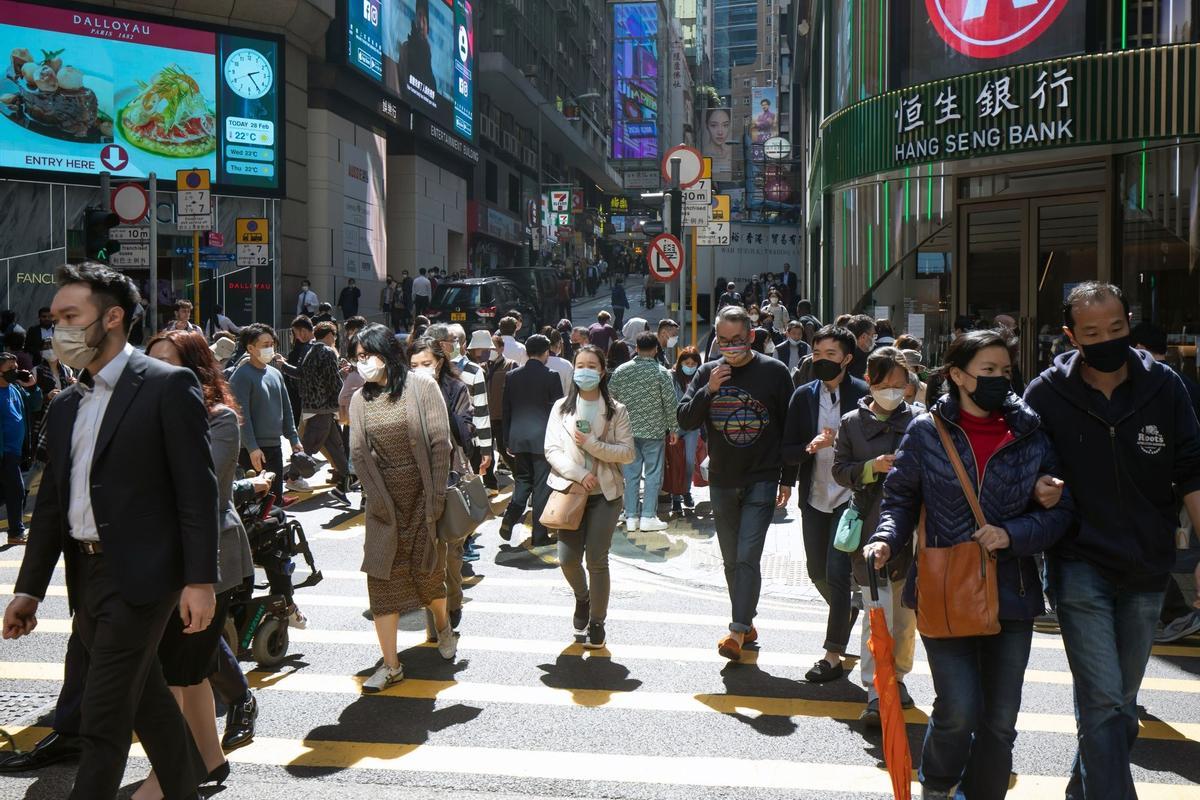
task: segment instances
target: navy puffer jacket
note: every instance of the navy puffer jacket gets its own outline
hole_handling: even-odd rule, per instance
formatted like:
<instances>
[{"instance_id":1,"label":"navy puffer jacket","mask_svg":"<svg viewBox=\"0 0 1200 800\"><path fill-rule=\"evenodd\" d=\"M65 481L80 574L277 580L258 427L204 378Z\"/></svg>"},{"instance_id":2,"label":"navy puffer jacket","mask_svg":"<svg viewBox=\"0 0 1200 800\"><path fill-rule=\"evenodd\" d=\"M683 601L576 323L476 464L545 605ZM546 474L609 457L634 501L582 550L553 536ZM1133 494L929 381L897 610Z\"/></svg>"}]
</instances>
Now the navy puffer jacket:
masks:
<instances>
[{"instance_id":1,"label":"navy puffer jacket","mask_svg":"<svg viewBox=\"0 0 1200 800\"><path fill-rule=\"evenodd\" d=\"M1001 620L1030 620L1044 612L1040 578L1033 555L1051 548L1066 531L1073 517L1073 501L1066 490L1055 509L1045 510L1033 500L1033 491L1040 474L1061 476L1054 451L1046 435L1039 429L1040 419L1017 395L1010 394L1003 409L1012 437L997 450L984 467L982 488L970 443L958 422L962 409L950 395L941 398L932 410L913 421L900 444L895 464L884 483L884 496L879 524L870 541L886 542L894 554L908 546L919 521L922 504L926 510L926 546L943 547L970 540L978 527L930 415L937 414L944 421L970 479L974 482L987 523L1006 529L1011 541L1010 547L998 553L998 578ZM912 575L905 593L906 606L916 607Z\"/></svg>"}]
</instances>

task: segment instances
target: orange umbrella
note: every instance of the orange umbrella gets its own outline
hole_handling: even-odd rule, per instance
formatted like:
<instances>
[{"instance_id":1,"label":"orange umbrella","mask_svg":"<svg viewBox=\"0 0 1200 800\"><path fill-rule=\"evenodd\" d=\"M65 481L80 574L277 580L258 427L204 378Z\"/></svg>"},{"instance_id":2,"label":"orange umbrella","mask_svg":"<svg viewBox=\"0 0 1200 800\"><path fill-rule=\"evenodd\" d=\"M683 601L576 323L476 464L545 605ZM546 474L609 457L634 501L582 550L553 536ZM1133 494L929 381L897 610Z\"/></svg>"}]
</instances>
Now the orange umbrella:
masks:
<instances>
[{"instance_id":1,"label":"orange umbrella","mask_svg":"<svg viewBox=\"0 0 1200 800\"><path fill-rule=\"evenodd\" d=\"M897 684L893 656L894 642L887 625L885 612L879 600L877 573L872 562L868 567L871 601L869 605L870 637L868 645L875 660L874 684L878 695L885 761L891 778L895 800L911 800L911 786L912 764L905 721Z\"/></svg>"}]
</instances>

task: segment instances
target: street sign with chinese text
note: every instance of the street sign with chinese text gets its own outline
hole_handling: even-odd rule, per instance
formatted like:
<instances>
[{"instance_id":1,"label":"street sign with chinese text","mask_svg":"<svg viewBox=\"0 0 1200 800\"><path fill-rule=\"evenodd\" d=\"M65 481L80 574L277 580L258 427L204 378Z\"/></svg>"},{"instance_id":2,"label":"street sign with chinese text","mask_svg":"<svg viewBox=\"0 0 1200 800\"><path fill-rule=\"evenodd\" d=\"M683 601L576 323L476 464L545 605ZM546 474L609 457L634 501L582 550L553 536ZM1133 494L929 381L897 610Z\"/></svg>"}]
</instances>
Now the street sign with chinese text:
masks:
<instances>
[{"instance_id":1,"label":"street sign with chinese text","mask_svg":"<svg viewBox=\"0 0 1200 800\"><path fill-rule=\"evenodd\" d=\"M726 246L730 244L730 222L710 222L707 226L697 229L696 233L698 246Z\"/></svg>"},{"instance_id":2,"label":"street sign with chinese text","mask_svg":"<svg viewBox=\"0 0 1200 800\"><path fill-rule=\"evenodd\" d=\"M679 273L682 268L683 258L683 246L676 237L665 233L657 236L652 240L647 250L646 256L651 277L660 282L667 282L673 280Z\"/></svg>"}]
</instances>

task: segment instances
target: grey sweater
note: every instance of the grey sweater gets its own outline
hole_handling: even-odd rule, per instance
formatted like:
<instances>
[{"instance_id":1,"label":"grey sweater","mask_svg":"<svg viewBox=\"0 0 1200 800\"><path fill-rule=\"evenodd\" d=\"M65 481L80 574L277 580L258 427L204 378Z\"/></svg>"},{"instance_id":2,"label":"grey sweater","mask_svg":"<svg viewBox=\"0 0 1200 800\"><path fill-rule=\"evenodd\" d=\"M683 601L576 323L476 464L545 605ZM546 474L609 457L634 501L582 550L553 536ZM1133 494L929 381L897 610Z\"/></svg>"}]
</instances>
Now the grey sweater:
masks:
<instances>
[{"instance_id":1,"label":"grey sweater","mask_svg":"<svg viewBox=\"0 0 1200 800\"><path fill-rule=\"evenodd\" d=\"M261 370L247 360L238 367L230 379L230 386L242 411L241 436L242 445L248 452L262 447L280 447L280 437L286 437L294 446L299 442L287 390L280 372L270 365Z\"/></svg>"}]
</instances>

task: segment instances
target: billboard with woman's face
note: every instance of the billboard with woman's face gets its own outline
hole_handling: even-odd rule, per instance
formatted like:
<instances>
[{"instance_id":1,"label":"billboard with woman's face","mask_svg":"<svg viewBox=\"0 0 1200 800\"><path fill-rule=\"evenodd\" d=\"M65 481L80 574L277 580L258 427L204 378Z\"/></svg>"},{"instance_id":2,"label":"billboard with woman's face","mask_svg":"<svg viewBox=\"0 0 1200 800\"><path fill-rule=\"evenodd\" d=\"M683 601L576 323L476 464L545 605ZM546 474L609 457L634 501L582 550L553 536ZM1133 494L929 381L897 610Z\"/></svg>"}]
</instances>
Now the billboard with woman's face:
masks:
<instances>
[{"instance_id":1,"label":"billboard with woman's face","mask_svg":"<svg viewBox=\"0 0 1200 800\"><path fill-rule=\"evenodd\" d=\"M717 182L733 180L733 159L736 136L733 129L733 117L731 108L710 108L705 112L704 126L701 132L701 154L712 159L712 179Z\"/></svg>"}]
</instances>

